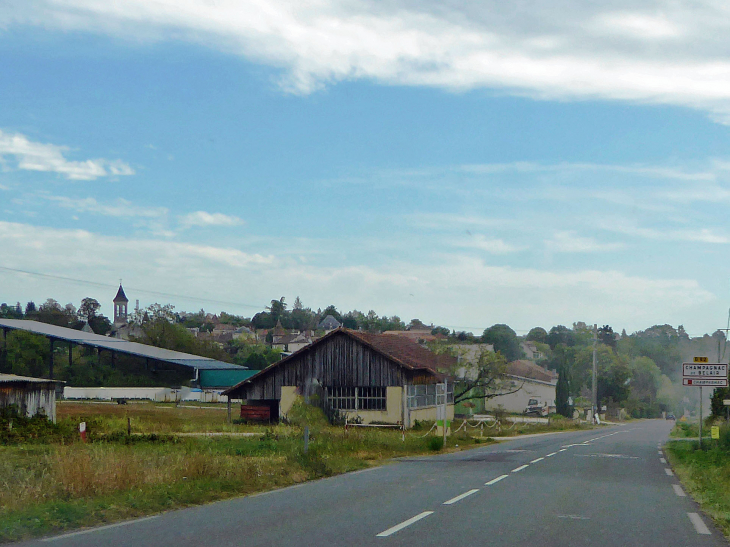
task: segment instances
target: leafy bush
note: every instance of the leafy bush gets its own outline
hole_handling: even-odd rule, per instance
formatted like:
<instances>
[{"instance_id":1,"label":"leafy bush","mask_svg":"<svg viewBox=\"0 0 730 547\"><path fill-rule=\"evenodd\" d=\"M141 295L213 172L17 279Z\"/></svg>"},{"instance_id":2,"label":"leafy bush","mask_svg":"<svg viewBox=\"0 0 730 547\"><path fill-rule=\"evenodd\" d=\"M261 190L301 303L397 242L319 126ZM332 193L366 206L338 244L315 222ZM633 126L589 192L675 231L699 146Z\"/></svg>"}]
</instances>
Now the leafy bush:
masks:
<instances>
[{"instance_id":1,"label":"leafy bush","mask_svg":"<svg viewBox=\"0 0 730 547\"><path fill-rule=\"evenodd\" d=\"M444 445L444 439L440 436L429 437L428 446L429 450L436 452L442 450Z\"/></svg>"},{"instance_id":2,"label":"leafy bush","mask_svg":"<svg viewBox=\"0 0 730 547\"><path fill-rule=\"evenodd\" d=\"M29 418L19 412L15 406L11 406L0 409L0 444L5 445L32 442L67 442L76 438L77 434L73 426L55 424L48 420L42 413Z\"/></svg>"},{"instance_id":3,"label":"leafy bush","mask_svg":"<svg viewBox=\"0 0 730 547\"><path fill-rule=\"evenodd\" d=\"M287 415L287 419L290 424L301 427L308 426L311 428L322 428L327 426L329 422L322 409L312 405L307 404L303 401L298 399L292 406Z\"/></svg>"}]
</instances>

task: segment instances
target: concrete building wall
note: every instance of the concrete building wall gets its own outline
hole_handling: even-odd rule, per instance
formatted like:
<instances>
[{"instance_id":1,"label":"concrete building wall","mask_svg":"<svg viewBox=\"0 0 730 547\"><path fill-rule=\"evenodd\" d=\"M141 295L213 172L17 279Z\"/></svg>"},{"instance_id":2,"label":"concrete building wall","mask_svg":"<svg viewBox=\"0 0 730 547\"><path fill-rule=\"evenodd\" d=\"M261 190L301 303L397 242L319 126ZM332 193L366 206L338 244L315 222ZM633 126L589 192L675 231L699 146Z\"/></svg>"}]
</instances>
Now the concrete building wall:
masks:
<instances>
[{"instance_id":1,"label":"concrete building wall","mask_svg":"<svg viewBox=\"0 0 730 547\"><path fill-rule=\"evenodd\" d=\"M516 386L523 385L517 392L511 394L485 399L485 410L493 410L497 409L501 406L505 411L509 412L520 413L524 411L528 404L530 398L538 398L541 403L547 403L549 407L555 407L556 391L556 386L550 383L527 379L514 379ZM504 389L508 389L506 385Z\"/></svg>"},{"instance_id":2,"label":"concrete building wall","mask_svg":"<svg viewBox=\"0 0 730 547\"><path fill-rule=\"evenodd\" d=\"M175 389L159 387L115 387L111 388L101 387L64 387L63 399L76 400L104 400L111 401L119 399L134 400L148 400L158 402L194 401L215 403L220 402L227 402L227 396L221 395L222 389L214 389L206 390L186 388L180 389Z\"/></svg>"}]
</instances>

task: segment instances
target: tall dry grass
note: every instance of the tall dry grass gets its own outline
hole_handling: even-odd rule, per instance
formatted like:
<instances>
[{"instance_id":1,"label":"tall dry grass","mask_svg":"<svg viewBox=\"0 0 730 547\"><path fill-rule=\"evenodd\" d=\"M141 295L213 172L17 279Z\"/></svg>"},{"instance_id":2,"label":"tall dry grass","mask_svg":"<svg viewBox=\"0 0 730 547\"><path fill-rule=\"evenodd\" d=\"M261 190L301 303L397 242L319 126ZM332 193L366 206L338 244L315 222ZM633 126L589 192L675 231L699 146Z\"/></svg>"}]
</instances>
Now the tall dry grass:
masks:
<instances>
[{"instance_id":1,"label":"tall dry grass","mask_svg":"<svg viewBox=\"0 0 730 547\"><path fill-rule=\"evenodd\" d=\"M88 445L74 444L65 446L56 446L23 454L21 449L3 449L5 458L0 453L0 510L11 511L46 501L92 497L122 491L198 479L235 481L255 486L260 478L265 477L278 484L277 477L286 478L282 470L284 457L274 456L242 458L238 456L191 449L179 446L94 444Z\"/></svg>"}]
</instances>

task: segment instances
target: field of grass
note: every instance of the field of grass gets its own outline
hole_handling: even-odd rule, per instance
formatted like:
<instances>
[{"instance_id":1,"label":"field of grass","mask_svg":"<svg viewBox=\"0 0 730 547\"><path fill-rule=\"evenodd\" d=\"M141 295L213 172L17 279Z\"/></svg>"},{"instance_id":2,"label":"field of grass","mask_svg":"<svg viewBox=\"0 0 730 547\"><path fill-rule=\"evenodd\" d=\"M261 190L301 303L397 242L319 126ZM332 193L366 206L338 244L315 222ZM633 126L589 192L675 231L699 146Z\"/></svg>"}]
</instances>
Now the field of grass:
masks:
<instances>
[{"instance_id":1,"label":"field of grass","mask_svg":"<svg viewBox=\"0 0 730 547\"><path fill-rule=\"evenodd\" d=\"M698 441L670 441L665 447L671 466L687 492L694 498L722 531L726 537L730 537L730 428L723 426L720 440L703 439L703 449L700 451ZM697 437L698 427L695 423L694 429L686 424L677 424L675 437Z\"/></svg>"},{"instance_id":2,"label":"field of grass","mask_svg":"<svg viewBox=\"0 0 730 547\"><path fill-rule=\"evenodd\" d=\"M546 425L520 424L501 430L465 427L450 437L442 448L441 438L427 434L431 423L407 432L385 429L331 427L318 409L306 408L291 413L293 424L276 426L228 424L225 406L177 407L173 404L131 403L127 405L63 402L57 406L58 426L52 426L40 419L25 437L18 427L0 441L0 485L0 543L134 517L225 498L258 492L363 468L394 457L463 449L494 441L490 436L510 436L529 433L589 428L559 418ZM232 436L192 437L178 434L202 433L255 433L253 437ZM89 443L79 442L77 426L80 421L87 422ZM303 423L310 425L310 451L303 453ZM131 419L132 435L127 436L127 419ZM454 430L462 424L456 420Z\"/></svg>"},{"instance_id":3,"label":"field of grass","mask_svg":"<svg viewBox=\"0 0 730 547\"><path fill-rule=\"evenodd\" d=\"M57 403L57 418L59 422L68 423L87 422L90 429L95 429L98 434L127 433L127 419L130 419L132 432L147 434L166 434L200 432L221 432L264 431L262 427L241 426L227 423L227 415L226 406L221 404L211 405L201 405L197 403L193 405L177 406L171 403L135 402L123 405L93 402L72 402L65 401Z\"/></svg>"}]
</instances>

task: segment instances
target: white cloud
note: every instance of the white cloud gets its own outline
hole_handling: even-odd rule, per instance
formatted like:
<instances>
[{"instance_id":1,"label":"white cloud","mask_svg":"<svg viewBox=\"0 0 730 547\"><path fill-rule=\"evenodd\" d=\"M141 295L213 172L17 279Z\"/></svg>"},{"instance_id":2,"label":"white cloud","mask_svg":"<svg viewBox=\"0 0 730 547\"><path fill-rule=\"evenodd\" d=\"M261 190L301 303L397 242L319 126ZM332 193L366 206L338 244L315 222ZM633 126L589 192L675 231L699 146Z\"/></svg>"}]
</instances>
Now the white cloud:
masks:
<instances>
[{"instance_id":1,"label":"white cloud","mask_svg":"<svg viewBox=\"0 0 730 547\"><path fill-rule=\"evenodd\" d=\"M229 227L242 225L244 222L241 218L220 213L210 213L203 211L197 211L180 217L180 226L187 228L195 226L201 227L218 226Z\"/></svg>"},{"instance_id":2,"label":"white cloud","mask_svg":"<svg viewBox=\"0 0 730 547\"><path fill-rule=\"evenodd\" d=\"M457 229L461 230L470 228L493 227L507 226L512 223L510 220L498 219L466 214L440 213L414 213L416 214L406 215L406 219L412 226L420 228L437 229Z\"/></svg>"},{"instance_id":3,"label":"white cloud","mask_svg":"<svg viewBox=\"0 0 730 547\"><path fill-rule=\"evenodd\" d=\"M581 236L574 231L561 231L555 233L551 239L546 241L546 245L550 251L569 253L588 253L614 251L622 249L626 246L621 243L601 243L594 238Z\"/></svg>"},{"instance_id":4,"label":"white cloud","mask_svg":"<svg viewBox=\"0 0 730 547\"><path fill-rule=\"evenodd\" d=\"M730 243L730 236L718 233L714 230L709 228L686 228L678 229L666 228L662 229L656 228L648 228L640 225L631 219L611 218L599 222L597 226L604 230L650 240L695 242L713 244L726 244Z\"/></svg>"},{"instance_id":5,"label":"white cloud","mask_svg":"<svg viewBox=\"0 0 730 547\"><path fill-rule=\"evenodd\" d=\"M152 219L158 219L166 217L168 213L167 209L163 207L142 207L134 204L127 200L120 198L111 203L101 203L92 197L76 199L63 196L56 196L44 194L38 194L41 198L58 203L60 207L71 209L80 212L87 212L106 216L124 218L131 218L138 217Z\"/></svg>"},{"instance_id":6,"label":"white cloud","mask_svg":"<svg viewBox=\"0 0 730 547\"><path fill-rule=\"evenodd\" d=\"M455 247L478 249L493 254L507 254L517 252L523 250L523 248L506 243L503 239L497 238L488 238L481 234L474 234L465 239L454 242Z\"/></svg>"},{"instance_id":7,"label":"white cloud","mask_svg":"<svg viewBox=\"0 0 730 547\"><path fill-rule=\"evenodd\" d=\"M49 172L54 172L62 175L71 180L92 180L102 177L113 175L131 175L135 172L129 165L119 160L113 160L97 159L81 161L68 160L63 154L68 151L67 147L30 141L26 136L18 133L13 134L0 131L0 161L11 156L15 161L15 168L22 170Z\"/></svg>"},{"instance_id":8,"label":"white cloud","mask_svg":"<svg viewBox=\"0 0 730 547\"><path fill-rule=\"evenodd\" d=\"M253 310L240 308L235 301L266 304L273 296L286 295L291 302L298 294L307 305L318 307L333 303L341 309L374 309L382 314L415 317L448 325L471 325L484 327L496 322L506 322L520 331L539 324L547 326L589 318L631 330L662 322L683 323L694 329L687 315L694 310L696 319L705 317L708 303L718 300L693 279L664 279L629 275L617 270L580 269L552 270L495 266L477 257L451 254L432 256L430 262L397 260L377 265L333 265L322 259L306 263L294 259L225 247L153 239L108 237L82 230L61 230L0 221L0 245L6 256L13 256L13 268L112 283L122 276L128 286L190 296L172 301L179 309L199 309L205 298L233 302L226 310L250 315ZM0 299L28 301L43 293L64 301L80 301L91 288L47 279L40 280L0 271ZM92 296L106 303L113 297L94 288ZM84 263L83 274L79 273L79 263ZM244 285L246 297L238 296ZM146 298L127 293L130 298Z\"/></svg>"},{"instance_id":9,"label":"white cloud","mask_svg":"<svg viewBox=\"0 0 730 547\"><path fill-rule=\"evenodd\" d=\"M547 3L526 3L489 0L477 3L350 0L302 2L291 0L127 0L119 3L96 0L6 0L0 19L0 26L23 24L106 33L134 40L188 40L282 68L284 87L305 94L328 83L357 78L395 84L435 86L452 89L499 88L518 94L551 99L607 99L687 106L704 110L719 121L730 120L730 9L724 0L708 0L686 3L663 0L587 2L579 0L557 0Z\"/></svg>"}]
</instances>

